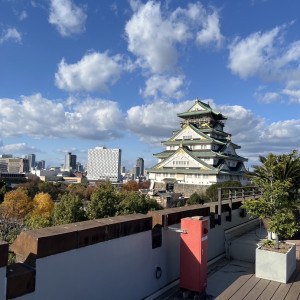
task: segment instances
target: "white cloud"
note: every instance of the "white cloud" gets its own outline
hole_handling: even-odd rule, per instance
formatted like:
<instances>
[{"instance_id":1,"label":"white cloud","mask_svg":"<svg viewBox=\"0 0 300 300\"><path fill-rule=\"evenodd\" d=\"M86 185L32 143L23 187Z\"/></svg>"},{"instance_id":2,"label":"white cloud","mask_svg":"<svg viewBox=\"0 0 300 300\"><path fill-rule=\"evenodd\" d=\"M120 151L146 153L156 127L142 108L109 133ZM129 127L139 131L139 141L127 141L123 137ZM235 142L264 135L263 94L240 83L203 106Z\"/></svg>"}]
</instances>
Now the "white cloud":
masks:
<instances>
[{"instance_id":1,"label":"white cloud","mask_svg":"<svg viewBox=\"0 0 300 300\"><path fill-rule=\"evenodd\" d=\"M295 102L300 104L300 90L283 89L282 91L282 95L283 94L290 96L291 102Z\"/></svg>"},{"instance_id":2,"label":"white cloud","mask_svg":"<svg viewBox=\"0 0 300 300\"><path fill-rule=\"evenodd\" d=\"M41 94L36 94L31 96L21 96L21 103L13 99L0 99L0 128L1 136L8 137L27 135L33 138L68 138L98 140L112 140L122 135L118 129L122 115L117 103L112 101L100 99L94 99L88 98L82 101L78 101L73 105L72 109L66 110L63 103L57 101L53 101L43 98Z\"/></svg>"},{"instance_id":3,"label":"white cloud","mask_svg":"<svg viewBox=\"0 0 300 300\"><path fill-rule=\"evenodd\" d=\"M264 33L260 32L254 33L243 39L238 38L230 44L229 62L228 66L232 71L233 73L237 74L242 78L246 78L252 76L257 76L266 82L276 82L284 86L282 93L283 94L291 96L290 101L298 102L297 96L295 97L294 89L299 90L300 86L300 40L288 44L285 42L283 30L288 26L280 26ZM276 96L275 94L269 94L262 98L262 102L271 103Z\"/></svg>"},{"instance_id":4,"label":"white cloud","mask_svg":"<svg viewBox=\"0 0 300 300\"><path fill-rule=\"evenodd\" d=\"M146 82L146 87L144 91L142 91L143 95L147 97L152 95L155 99L160 98L168 97L169 98L181 99L183 96L183 92L179 89L183 87L184 81L184 77L182 76L177 77L173 76L169 77L164 75L152 75Z\"/></svg>"},{"instance_id":5,"label":"white cloud","mask_svg":"<svg viewBox=\"0 0 300 300\"><path fill-rule=\"evenodd\" d=\"M200 44L206 44L215 41L219 46L222 36L220 33L218 16L216 12L208 13L199 2L193 4L189 4L187 9L178 8L172 12L162 9L160 3L149 1L144 5L138 1L131 1L131 5L134 12L133 16L126 24L125 29L128 41L128 50L137 56L137 63L142 67L148 69L153 73L160 73L173 71L176 66L178 57L178 46L184 44L189 40L194 39ZM198 38L195 37L198 31Z\"/></svg>"},{"instance_id":6,"label":"white cloud","mask_svg":"<svg viewBox=\"0 0 300 300\"><path fill-rule=\"evenodd\" d=\"M50 8L49 23L55 26L60 34L63 36L70 36L81 33L85 31L85 24L87 17L83 9L77 6L70 0L50 0Z\"/></svg>"},{"instance_id":7,"label":"white cloud","mask_svg":"<svg viewBox=\"0 0 300 300\"><path fill-rule=\"evenodd\" d=\"M7 41L11 41L19 43L21 43L22 39L21 35L16 28L7 28L9 29L5 30L0 38L0 44Z\"/></svg>"},{"instance_id":8,"label":"white cloud","mask_svg":"<svg viewBox=\"0 0 300 300\"><path fill-rule=\"evenodd\" d=\"M19 16L19 20L22 21L28 17L27 13L24 9L20 14Z\"/></svg>"},{"instance_id":9,"label":"white cloud","mask_svg":"<svg viewBox=\"0 0 300 300\"><path fill-rule=\"evenodd\" d=\"M122 71L125 67L121 65L122 56L118 55L112 56L110 57L107 52L102 53L94 52L86 55L79 61L74 64L67 64L63 58L58 66L58 70L55 76L55 84L61 89L72 91L97 91L95 90L105 91L109 91L108 85L113 85L119 78Z\"/></svg>"},{"instance_id":10,"label":"white cloud","mask_svg":"<svg viewBox=\"0 0 300 300\"><path fill-rule=\"evenodd\" d=\"M216 43L217 47L221 47L221 45L224 39L223 35L221 34L219 21L219 17L216 11L211 14L212 15L207 15L207 18L203 18L203 29L197 33L196 41L200 46L209 44L214 43Z\"/></svg>"},{"instance_id":11,"label":"white cloud","mask_svg":"<svg viewBox=\"0 0 300 300\"><path fill-rule=\"evenodd\" d=\"M229 47L230 51L229 58L229 68L235 73L244 78L254 75L258 73L266 74L269 68L270 59L274 52L273 46L275 39L279 33L280 29L281 28L277 27L272 30L265 33L257 32L250 35L246 38L241 40L237 38Z\"/></svg>"},{"instance_id":12,"label":"white cloud","mask_svg":"<svg viewBox=\"0 0 300 300\"><path fill-rule=\"evenodd\" d=\"M281 98L280 94L275 92L268 92L264 94L261 94L256 92L254 95L258 100L261 103L265 103L267 104L280 100Z\"/></svg>"},{"instance_id":13,"label":"white cloud","mask_svg":"<svg viewBox=\"0 0 300 300\"><path fill-rule=\"evenodd\" d=\"M10 154L17 155L15 154L23 155L27 153L31 153L32 152L36 153L41 151L35 147L31 146L29 146L25 143L18 143L16 144L12 144L4 145L0 147L0 151L1 153Z\"/></svg>"}]
</instances>

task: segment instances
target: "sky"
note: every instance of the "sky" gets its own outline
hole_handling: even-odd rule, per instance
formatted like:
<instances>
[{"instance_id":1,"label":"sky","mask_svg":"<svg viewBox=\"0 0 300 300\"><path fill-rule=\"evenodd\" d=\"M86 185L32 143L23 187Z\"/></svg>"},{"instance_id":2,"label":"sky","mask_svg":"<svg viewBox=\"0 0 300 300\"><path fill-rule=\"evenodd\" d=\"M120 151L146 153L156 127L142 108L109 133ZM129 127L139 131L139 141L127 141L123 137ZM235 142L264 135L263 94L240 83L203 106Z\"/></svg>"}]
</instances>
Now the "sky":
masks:
<instances>
[{"instance_id":1,"label":"sky","mask_svg":"<svg viewBox=\"0 0 300 300\"><path fill-rule=\"evenodd\" d=\"M228 117L224 130L232 134L232 141L242 147L237 154L249 158L247 166L257 164L259 155L286 153L300 146L300 0L188 1L145 1L31 0L0 0L0 153L9 153L19 157L35 152L37 160L45 160L47 166L57 166L63 163L65 154L71 152L77 155L77 160L83 164L87 163L87 151L98 146L122 149L122 164L131 169L139 156L144 158L146 168L158 162L151 154L163 151L160 142L172 136L172 131L180 128L177 114L189 110L197 96Z\"/></svg>"}]
</instances>

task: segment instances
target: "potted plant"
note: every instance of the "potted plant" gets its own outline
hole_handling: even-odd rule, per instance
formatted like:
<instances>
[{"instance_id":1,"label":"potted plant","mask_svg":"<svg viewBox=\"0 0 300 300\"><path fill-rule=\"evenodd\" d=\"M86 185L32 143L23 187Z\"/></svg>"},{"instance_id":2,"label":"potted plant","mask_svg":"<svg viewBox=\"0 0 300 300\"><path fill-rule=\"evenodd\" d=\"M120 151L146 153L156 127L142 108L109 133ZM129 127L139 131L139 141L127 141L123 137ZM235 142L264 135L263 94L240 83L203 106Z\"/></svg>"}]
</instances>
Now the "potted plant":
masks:
<instances>
[{"instance_id":1,"label":"potted plant","mask_svg":"<svg viewBox=\"0 0 300 300\"><path fill-rule=\"evenodd\" d=\"M296 221L293 213L297 205L298 192L300 183L300 160L297 151L294 151L290 154L275 155L270 153L267 158L260 156L261 166L254 166L254 172L251 173L254 183L263 189L263 195L259 199L249 200L245 200L243 207L246 208L251 217L258 217L266 221L269 233L275 233L276 241L271 241L271 234L267 234L270 239L256 249L256 276L262 278L286 283L296 268L296 252L295 245L282 242L278 242L280 238L285 238L293 236L299 230L299 225Z\"/></svg>"}]
</instances>

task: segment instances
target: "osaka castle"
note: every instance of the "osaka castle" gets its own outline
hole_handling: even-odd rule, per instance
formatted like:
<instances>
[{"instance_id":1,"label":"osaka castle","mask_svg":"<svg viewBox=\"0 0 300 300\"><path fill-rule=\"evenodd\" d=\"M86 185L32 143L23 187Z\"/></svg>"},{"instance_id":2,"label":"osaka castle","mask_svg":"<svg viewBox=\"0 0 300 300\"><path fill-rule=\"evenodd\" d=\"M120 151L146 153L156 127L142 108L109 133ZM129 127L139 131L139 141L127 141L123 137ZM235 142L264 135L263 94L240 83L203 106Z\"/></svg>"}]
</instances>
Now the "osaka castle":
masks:
<instances>
[{"instance_id":1,"label":"osaka castle","mask_svg":"<svg viewBox=\"0 0 300 300\"><path fill-rule=\"evenodd\" d=\"M247 183L245 176L246 169L244 163L247 159L238 155L235 150L242 148L240 146L232 142L230 134L224 131L224 121L227 117L211 108L210 105L200 101L197 99L191 108L185 112L176 115L182 119L180 123L180 129L173 132L173 136L166 141L162 141L162 145L166 147L165 151L152 155L158 159L158 163L148 170L151 188L157 189L161 189L188 194L205 190L208 186L218 182L233 180L239 181L243 184Z\"/></svg>"}]
</instances>

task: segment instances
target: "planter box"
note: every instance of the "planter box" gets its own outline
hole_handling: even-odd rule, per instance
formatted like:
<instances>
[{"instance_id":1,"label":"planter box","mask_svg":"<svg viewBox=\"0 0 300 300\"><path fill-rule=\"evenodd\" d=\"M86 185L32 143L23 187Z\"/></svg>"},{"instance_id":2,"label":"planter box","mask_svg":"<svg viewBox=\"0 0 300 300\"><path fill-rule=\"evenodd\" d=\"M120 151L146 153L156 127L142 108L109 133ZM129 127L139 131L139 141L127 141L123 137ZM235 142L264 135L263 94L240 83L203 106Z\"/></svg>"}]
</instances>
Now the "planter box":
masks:
<instances>
[{"instance_id":1,"label":"planter box","mask_svg":"<svg viewBox=\"0 0 300 300\"><path fill-rule=\"evenodd\" d=\"M282 253L264 250L260 249L261 247L260 245L256 250L255 271L256 277L266 279L283 283L287 283L290 277L296 269L296 245L288 243L288 244L293 245L286 254Z\"/></svg>"}]
</instances>

